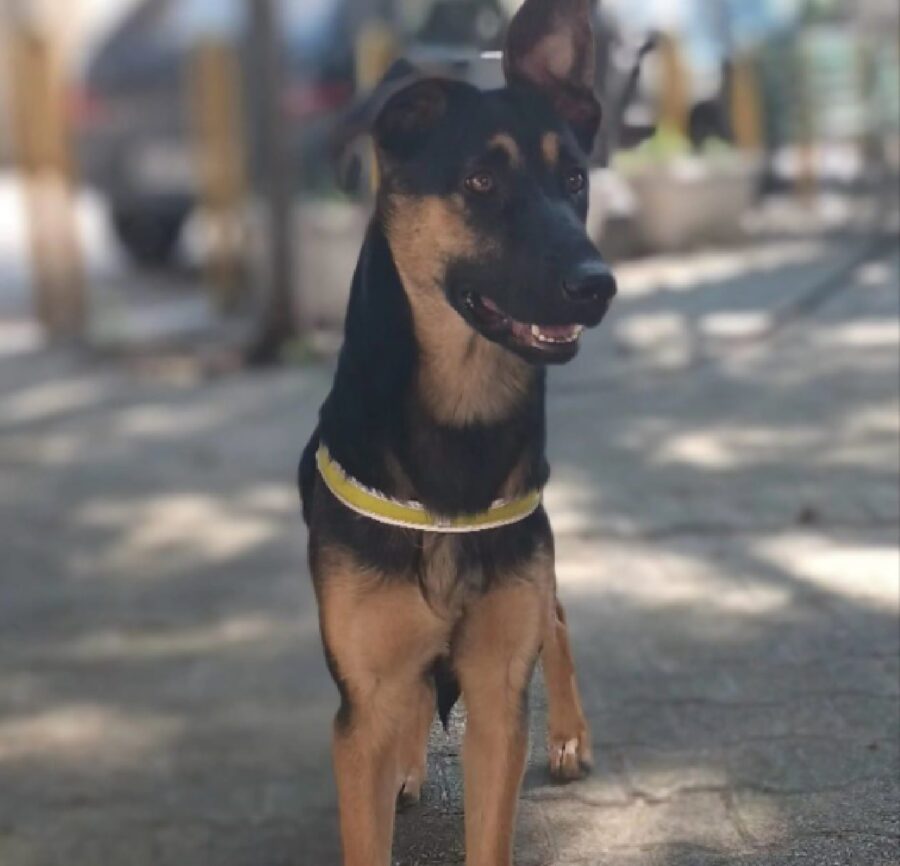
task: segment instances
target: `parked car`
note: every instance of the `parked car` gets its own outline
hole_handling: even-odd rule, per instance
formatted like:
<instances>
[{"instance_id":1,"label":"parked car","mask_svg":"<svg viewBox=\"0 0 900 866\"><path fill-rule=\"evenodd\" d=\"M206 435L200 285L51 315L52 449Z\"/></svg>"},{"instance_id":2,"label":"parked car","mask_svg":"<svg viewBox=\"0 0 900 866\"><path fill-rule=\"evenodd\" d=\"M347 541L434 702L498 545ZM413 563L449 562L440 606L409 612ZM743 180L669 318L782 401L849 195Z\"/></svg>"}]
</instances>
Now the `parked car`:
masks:
<instances>
[{"instance_id":1,"label":"parked car","mask_svg":"<svg viewBox=\"0 0 900 866\"><path fill-rule=\"evenodd\" d=\"M88 64L73 105L80 161L85 179L107 196L113 229L134 260L142 264L163 264L173 255L183 225L197 202L197 174L191 145L189 79L192 52L203 38L223 39L236 48L243 62L249 61L248 0L143 0L103 39ZM355 4L347 0L278 0L286 81L282 99L297 186L308 191L333 187L329 142L331 123L353 96L355 84ZM498 47L505 17L500 0L424 0L410 10L411 22L398 33L404 48L427 58L432 50L445 55L455 47L473 52Z\"/></svg>"},{"instance_id":2,"label":"parked car","mask_svg":"<svg viewBox=\"0 0 900 866\"><path fill-rule=\"evenodd\" d=\"M235 47L243 64L249 57L247 0L142 0L105 38L90 59L73 102L77 146L83 177L107 197L113 230L127 251L140 264L164 264L175 250L181 229L197 200L197 177L190 125L189 80L192 51L205 38L221 39ZM326 152L323 122L352 97L354 84L353 39L345 3L340 0L279 0L286 85L281 98L287 122L290 152L297 167L297 183L314 184L323 173L314 169L316 152L321 160Z\"/></svg>"}]
</instances>

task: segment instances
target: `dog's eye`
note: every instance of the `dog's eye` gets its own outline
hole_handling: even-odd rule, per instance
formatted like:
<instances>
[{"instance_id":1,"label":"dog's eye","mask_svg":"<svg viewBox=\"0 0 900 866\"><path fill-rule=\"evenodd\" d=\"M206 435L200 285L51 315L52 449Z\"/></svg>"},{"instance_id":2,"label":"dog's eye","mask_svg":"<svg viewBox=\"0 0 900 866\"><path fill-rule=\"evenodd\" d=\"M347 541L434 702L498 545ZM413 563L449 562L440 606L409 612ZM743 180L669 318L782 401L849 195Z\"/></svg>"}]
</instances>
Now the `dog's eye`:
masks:
<instances>
[{"instance_id":1,"label":"dog's eye","mask_svg":"<svg viewBox=\"0 0 900 866\"><path fill-rule=\"evenodd\" d=\"M479 171L466 178L465 185L468 190L474 193L482 195L487 194L493 191L495 184L493 176L488 171Z\"/></svg>"},{"instance_id":2,"label":"dog's eye","mask_svg":"<svg viewBox=\"0 0 900 866\"><path fill-rule=\"evenodd\" d=\"M586 176L584 171L579 168L568 170L565 180L566 187L570 194L576 194L581 192L586 186Z\"/></svg>"}]
</instances>

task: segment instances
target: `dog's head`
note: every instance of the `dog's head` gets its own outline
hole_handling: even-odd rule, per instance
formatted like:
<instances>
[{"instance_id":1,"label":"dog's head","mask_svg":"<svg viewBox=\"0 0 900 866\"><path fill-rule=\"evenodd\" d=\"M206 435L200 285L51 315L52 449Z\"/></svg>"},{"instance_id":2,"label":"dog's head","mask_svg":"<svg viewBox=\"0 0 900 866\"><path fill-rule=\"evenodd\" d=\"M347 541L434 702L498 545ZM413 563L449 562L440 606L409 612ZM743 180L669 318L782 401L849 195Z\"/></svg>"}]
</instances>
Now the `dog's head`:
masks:
<instances>
[{"instance_id":1,"label":"dog's head","mask_svg":"<svg viewBox=\"0 0 900 866\"><path fill-rule=\"evenodd\" d=\"M574 357L583 328L600 323L617 289L612 275L585 231L588 197L588 155L599 124L600 107L594 93L594 46L588 0L527 0L510 24L504 54L505 88L483 92L465 83L422 77L391 95L375 121L374 132L381 176L378 211L407 292L451 308L480 334L534 363L562 363Z\"/></svg>"}]
</instances>

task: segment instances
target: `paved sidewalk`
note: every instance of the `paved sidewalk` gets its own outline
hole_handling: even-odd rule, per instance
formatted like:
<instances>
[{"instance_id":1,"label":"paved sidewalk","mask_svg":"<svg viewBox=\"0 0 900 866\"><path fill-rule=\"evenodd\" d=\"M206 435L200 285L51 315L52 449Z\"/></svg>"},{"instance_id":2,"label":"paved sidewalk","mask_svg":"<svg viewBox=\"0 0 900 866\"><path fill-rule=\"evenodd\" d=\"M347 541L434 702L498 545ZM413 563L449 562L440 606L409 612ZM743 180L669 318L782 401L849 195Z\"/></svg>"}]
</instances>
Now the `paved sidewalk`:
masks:
<instances>
[{"instance_id":1,"label":"paved sidewalk","mask_svg":"<svg viewBox=\"0 0 900 866\"><path fill-rule=\"evenodd\" d=\"M544 765L541 684L535 686L533 751L520 816L517 866L898 866L898 783L898 350L898 257L883 250L851 271L840 292L790 326L766 337L773 309L787 310L848 253L842 244L797 243L626 267L615 311L572 366L551 374L551 443L554 472L547 503L557 530L560 579L599 763L591 778L565 787L549 783ZM328 365L200 382L181 366L135 372L49 353L0 355L0 865L7 866L329 866L339 863L327 734L337 698L322 661L292 474L329 379ZM458 714L450 739L437 731L425 803L398 818L395 866L455 866L462 863Z\"/></svg>"}]
</instances>

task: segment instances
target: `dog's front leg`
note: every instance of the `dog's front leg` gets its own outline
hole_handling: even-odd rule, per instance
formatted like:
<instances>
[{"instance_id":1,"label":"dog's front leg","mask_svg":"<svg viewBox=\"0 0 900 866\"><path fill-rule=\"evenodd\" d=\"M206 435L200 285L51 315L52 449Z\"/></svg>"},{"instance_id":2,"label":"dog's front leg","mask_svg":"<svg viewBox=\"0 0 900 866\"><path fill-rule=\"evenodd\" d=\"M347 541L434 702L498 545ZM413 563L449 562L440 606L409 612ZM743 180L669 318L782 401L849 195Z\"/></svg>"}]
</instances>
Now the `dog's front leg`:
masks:
<instances>
[{"instance_id":1,"label":"dog's front leg","mask_svg":"<svg viewBox=\"0 0 900 866\"><path fill-rule=\"evenodd\" d=\"M338 795L344 866L389 866L394 820L394 799L397 793L395 761L392 742L393 732L386 726L378 726L379 716L378 699L365 701L355 697L352 701L353 721L345 725L340 718L336 720L333 741L333 756Z\"/></svg>"},{"instance_id":2,"label":"dog's front leg","mask_svg":"<svg viewBox=\"0 0 900 866\"><path fill-rule=\"evenodd\" d=\"M472 604L467 613L459 639L454 659L467 711L464 756L466 866L510 866L518 795L525 766L528 738L527 691L541 642L543 616L547 587L530 576L509 577L499 586Z\"/></svg>"},{"instance_id":3,"label":"dog's front leg","mask_svg":"<svg viewBox=\"0 0 900 866\"><path fill-rule=\"evenodd\" d=\"M447 626L433 615L414 582L377 575L348 561L347 555L331 556L340 563L337 567L331 563L317 574L323 639L333 674L341 690L342 704L334 724L333 755L338 794L344 866L390 866L396 797L407 779L409 746L401 741L410 729L410 719L417 723L425 702L432 700L432 689L425 676L435 658L446 646Z\"/></svg>"},{"instance_id":4,"label":"dog's front leg","mask_svg":"<svg viewBox=\"0 0 900 866\"><path fill-rule=\"evenodd\" d=\"M548 706L548 746L551 774L558 778L568 780L577 778L593 766L593 757L590 732L583 710L578 688L565 613L559 601L555 598L547 610L546 628L541 656Z\"/></svg>"}]
</instances>

